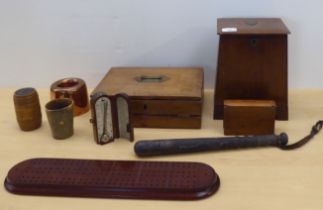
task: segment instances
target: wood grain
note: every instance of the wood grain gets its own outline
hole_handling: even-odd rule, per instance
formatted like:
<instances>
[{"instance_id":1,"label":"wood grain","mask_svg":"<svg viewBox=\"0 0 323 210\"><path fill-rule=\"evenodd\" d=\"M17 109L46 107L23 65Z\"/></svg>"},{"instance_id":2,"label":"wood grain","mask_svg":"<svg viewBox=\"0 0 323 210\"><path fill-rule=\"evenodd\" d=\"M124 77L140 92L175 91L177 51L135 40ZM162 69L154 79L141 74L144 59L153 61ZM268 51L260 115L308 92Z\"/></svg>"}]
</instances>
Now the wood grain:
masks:
<instances>
[{"instance_id":1,"label":"wood grain","mask_svg":"<svg viewBox=\"0 0 323 210\"><path fill-rule=\"evenodd\" d=\"M148 68L128 67L126 68L120 67L111 69L102 80L95 89L92 94L101 91L111 95L119 93L125 93L130 96L133 116L133 123L135 127L156 128L201 128L201 117L203 98L203 68ZM150 78L167 78L163 81L147 82L137 82L139 77Z\"/></svg>"},{"instance_id":2,"label":"wood grain","mask_svg":"<svg viewBox=\"0 0 323 210\"><path fill-rule=\"evenodd\" d=\"M274 134L275 123L276 105L274 101L258 100L224 100L224 122L223 120L224 133L226 135L261 135Z\"/></svg>"},{"instance_id":3,"label":"wood grain","mask_svg":"<svg viewBox=\"0 0 323 210\"><path fill-rule=\"evenodd\" d=\"M122 91L134 99L177 99L200 100L202 95L203 83L203 69L199 68L150 68L128 67L117 67L111 69L94 90L94 92L101 91L105 92L110 95L114 95ZM152 82L140 83L134 79L139 76L167 76L169 79L163 82Z\"/></svg>"},{"instance_id":4,"label":"wood grain","mask_svg":"<svg viewBox=\"0 0 323 210\"><path fill-rule=\"evenodd\" d=\"M220 39L218 61L215 90L214 115L214 119L223 119L223 100L229 99L266 100L274 100L277 105L276 119L281 120L288 120L288 57L287 34L273 35L272 34L254 35L251 30L249 35L225 35L221 34Z\"/></svg>"},{"instance_id":5,"label":"wood grain","mask_svg":"<svg viewBox=\"0 0 323 210\"><path fill-rule=\"evenodd\" d=\"M289 34L290 32L289 30L280 18L219 18L217 22L217 30L220 35L226 34L251 35L249 34L256 35L266 35L271 34L269 35ZM238 30L235 32L230 32L232 33L224 32L221 30L224 28L235 28Z\"/></svg>"},{"instance_id":6,"label":"wood grain","mask_svg":"<svg viewBox=\"0 0 323 210\"><path fill-rule=\"evenodd\" d=\"M134 115L133 120L133 126L139 128L180 128L185 129L183 128L190 129L196 129L201 128L201 116L183 116L185 117L173 116L153 115Z\"/></svg>"}]
</instances>

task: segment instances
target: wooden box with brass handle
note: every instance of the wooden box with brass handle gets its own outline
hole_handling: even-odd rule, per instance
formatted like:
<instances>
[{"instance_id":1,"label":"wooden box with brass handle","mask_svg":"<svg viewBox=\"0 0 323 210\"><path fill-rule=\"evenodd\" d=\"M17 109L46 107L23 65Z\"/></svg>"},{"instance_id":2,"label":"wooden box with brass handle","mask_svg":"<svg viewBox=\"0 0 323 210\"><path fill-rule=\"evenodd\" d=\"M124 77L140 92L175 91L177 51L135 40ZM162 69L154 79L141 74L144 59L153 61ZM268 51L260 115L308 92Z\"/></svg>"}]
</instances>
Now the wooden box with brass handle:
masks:
<instances>
[{"instance_id":1,"label":"wooden box with brass handle","mask_svg":"<svg viewBox=\"0 0 323 210\"><path fill-rule=\"evenodd\" d=\"M110 70L94 90L92 95L98 92L103 92L109 95L114 95L120 93L126 93L130 99L130 104L132 111L132 122L134 127L157 128L201 128L201 117L203 101L203 68L147 68L125 67L118 67Z\"/></svg>"}]
</instances>

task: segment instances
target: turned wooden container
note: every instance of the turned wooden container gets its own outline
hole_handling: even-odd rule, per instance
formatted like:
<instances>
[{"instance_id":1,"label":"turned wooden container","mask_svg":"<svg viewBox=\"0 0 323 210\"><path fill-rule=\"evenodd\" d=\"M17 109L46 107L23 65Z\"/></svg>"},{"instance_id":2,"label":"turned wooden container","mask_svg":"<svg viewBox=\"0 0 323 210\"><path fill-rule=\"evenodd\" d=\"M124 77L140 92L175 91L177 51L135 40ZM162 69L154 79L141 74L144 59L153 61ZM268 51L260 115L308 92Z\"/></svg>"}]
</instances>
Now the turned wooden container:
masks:
<instances>
[{"instance_id":1,"label":"turned wooden container","mask_svg":"<svg viewBox=\"0 0 323 210\"><path fill-rule=\"evenodd\" d=\"M90 107L89 102L87 90L87 87L85 81L79 78L65 78L55 82L52 84L50 89L51 93L51 99L55 99L66 98L72 99L74 103L74 109L73 107L74 116L78 116L84 114L89 111Z\"/></svg>"},{"instance_id":2,"label":"turned wooden container","mask_svg":"<svg viewBox=\"0 0 323 210\"><path fill-rule=\"evenodd\" d=\"M13 97L17 121L21 130L25 131L29 131L34 130L40 127L41 126L42 118L40 105L39 101L39 97L37 91L33 88L23 88L16 91L15 92Z\"/></svg>"}]
</instances>

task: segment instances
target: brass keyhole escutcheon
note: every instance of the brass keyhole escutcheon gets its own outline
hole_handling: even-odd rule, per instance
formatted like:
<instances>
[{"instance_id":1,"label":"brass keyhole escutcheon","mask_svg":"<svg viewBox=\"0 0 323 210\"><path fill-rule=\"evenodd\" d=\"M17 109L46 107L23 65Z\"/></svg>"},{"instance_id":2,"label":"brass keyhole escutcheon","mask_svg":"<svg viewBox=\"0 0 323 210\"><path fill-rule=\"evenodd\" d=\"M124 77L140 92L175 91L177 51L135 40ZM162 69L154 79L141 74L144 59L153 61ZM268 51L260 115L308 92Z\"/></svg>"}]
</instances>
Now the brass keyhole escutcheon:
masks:
<instances>
[{"instance_id":1,"label":"brass keyhole escutcheon","mask_svg":"<svg viewBox=\"0 0 323 210\"><path fill-rule=\"evenodd\" d=\"M258 44L259 40L255 38L251 38L250 41L250 43L252 47L256 47Z\"/></svg>"}]
</instances>

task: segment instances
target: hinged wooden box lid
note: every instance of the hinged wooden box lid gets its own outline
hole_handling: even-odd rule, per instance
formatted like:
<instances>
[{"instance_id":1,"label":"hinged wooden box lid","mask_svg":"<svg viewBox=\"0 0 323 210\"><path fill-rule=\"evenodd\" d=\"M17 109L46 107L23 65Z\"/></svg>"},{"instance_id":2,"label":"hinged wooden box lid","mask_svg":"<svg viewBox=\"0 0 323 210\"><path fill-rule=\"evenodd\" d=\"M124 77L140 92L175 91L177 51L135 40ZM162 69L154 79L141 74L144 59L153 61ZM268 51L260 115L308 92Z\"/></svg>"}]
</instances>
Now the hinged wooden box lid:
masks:
<instances>
[{"instance_id":1,"label":"hinged wooden box lid","mask_svg":"<svg viewBox=\"0 0 323 210\"><path fill-rule=\"evenodd\" d=\"M217 24L218 34L222 35L229 34L235 34L240 35L238 34L245 35L243 34L252 35L262 35L260 34L268 35L273 34L271 35L278 34L289 34L290 32L283 22L280 18L219 18L217 22Z\"/></svg>"},{"instance_id":2,"label":"hinged wooden box lid","mask_svg":"<svg viewBox=\"0 0 323 210\"><path fill-rule=\"evenodd\" d=\"M131 107L133 114L133 122L135 127L173 128L201 128L201 117L203 97L203 68L147 68L125 67L119 67L117 68L112 68L106 75L95 89L92 94L99 91L104 92L109 95L114 95L120 93L125 93L131 98Z\"/></svg>"}]
</instances>

